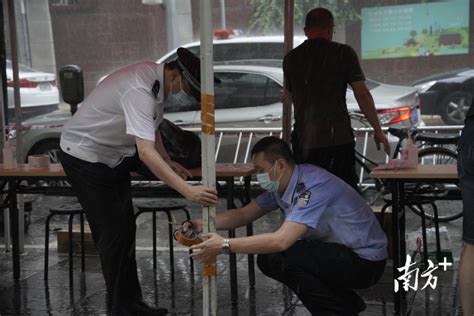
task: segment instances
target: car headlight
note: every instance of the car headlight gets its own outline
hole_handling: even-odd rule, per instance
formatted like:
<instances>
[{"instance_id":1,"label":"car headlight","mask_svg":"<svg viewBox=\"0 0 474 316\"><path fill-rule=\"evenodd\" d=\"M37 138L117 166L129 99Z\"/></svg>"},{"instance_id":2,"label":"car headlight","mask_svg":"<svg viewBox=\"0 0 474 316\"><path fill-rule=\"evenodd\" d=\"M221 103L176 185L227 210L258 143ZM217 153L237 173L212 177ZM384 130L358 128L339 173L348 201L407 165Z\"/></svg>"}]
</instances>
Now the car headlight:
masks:
<instances>
[{"instance_id":1,"label":"car headlight","mask_svg":"<svg viewBox=\"0 0 474 316\"><path fill-rule=\"evenodd\" d=\"M435 80L421 84L417 85L414 86L419 90L417 91L421 93L425 92L431 88L437 81Z\"/></svg>"}]
</instances>

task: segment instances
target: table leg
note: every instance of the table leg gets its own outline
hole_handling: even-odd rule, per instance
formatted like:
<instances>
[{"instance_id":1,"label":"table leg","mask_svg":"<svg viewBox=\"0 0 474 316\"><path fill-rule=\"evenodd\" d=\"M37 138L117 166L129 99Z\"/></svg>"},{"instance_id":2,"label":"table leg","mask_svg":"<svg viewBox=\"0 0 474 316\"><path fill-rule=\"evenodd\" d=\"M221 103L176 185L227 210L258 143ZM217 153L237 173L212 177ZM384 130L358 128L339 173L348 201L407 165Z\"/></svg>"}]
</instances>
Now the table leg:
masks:
<instances>
[{"instance_id":1,"label":"table leg","mask_svg":"<svg viewBox=\"0 0 474 316\"><path fill-rule=\"evenodd\" d=\"M399 186L397 182L392 182L391 184L392 200L393 204L392 205L392 246L393 268L393 276L394 282L398 278L399 274L397 269L400 265L400 251L399 228L399 212L400 208L399 201ZM400 312L400 305L401 301L400 290L397 292L394 291L394 311L397 316Z\"/></svg>"},{"instance_id":2,"label":"table leg","mask_svg":"<svg viewBox=\"0 0 474 316\"><path fill-rule=\"evenodd\" d=\"M254 255L252 254L248 254L248 266L249 280L249 284L251 289L254 289L255 285L255 262ZM245 177L244 182L244 191L245 205L246 205L251 202L250 192L251 188L251 177ZM247 226L247 236L252 236L253 234L253 225L254 224L250 223Z\"/></svg>"},{"instance_id":3,"label":"table leg","mask_svg":"<svg viewBox=\"0 0 474 316\"><path fill-rule=\"evenodd\" d=\"M230 279L231 287L231 297L232 305L237 305L238 297L237 276L236 257L236 253L231 253L229 256ZM234 177L226 179L227 189L228 189L227 194L227 208L232 209L235 207L234 202L234 193L233 195L234 187ZM235 238L235 230L228 230L228 238Z\"/></svg>"},{"instance_id":4,"label":"table leg","mask_svg":"<svg viewBox=\"0 0 474 316\"><path fill-rule=\"evenodd\" d=\"M19 218L17 206L16 185L16 180L10 180L8 186L10 198L9 204L10 218L10 222L12 245L13 272L14 280L20 280L20 249L19 244L20 240L19 235Z\"/></svg>"}]
</instances>

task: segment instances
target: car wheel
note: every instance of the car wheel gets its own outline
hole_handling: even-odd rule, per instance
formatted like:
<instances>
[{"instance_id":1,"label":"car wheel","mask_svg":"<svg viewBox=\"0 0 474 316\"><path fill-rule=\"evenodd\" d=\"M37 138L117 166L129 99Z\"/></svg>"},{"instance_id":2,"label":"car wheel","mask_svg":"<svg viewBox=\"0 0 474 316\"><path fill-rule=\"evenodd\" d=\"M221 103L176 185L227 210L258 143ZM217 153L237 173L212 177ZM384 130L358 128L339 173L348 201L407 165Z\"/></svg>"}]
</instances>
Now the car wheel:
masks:
<instances>
[{"instance_id":1,"label":"car wheel","mask_svg":"<svg viewBox=\"0 0 474 316\"><path fill-rule=\"evenodd\" d=\"M60 163L59 158L59 150L60 152L59 140L55 140L51 139L52 140L46 140L40 143L33 148L30 154L33 155L48 155L50 158L50 162L53 163Z\"/></svg>"},{"instance_id":2,"label":"car wheel","mask_svg":"<svg viewBox=\"0 0 474 316\"><path fill-rule=\"evenodd\" d=\"M447 96L443 101L441 105L441 117L447 125L464 125L466 114L470 107L473 98L472 94L465 92L461 91L457 91Z\"/></svg>"}]
</instances>

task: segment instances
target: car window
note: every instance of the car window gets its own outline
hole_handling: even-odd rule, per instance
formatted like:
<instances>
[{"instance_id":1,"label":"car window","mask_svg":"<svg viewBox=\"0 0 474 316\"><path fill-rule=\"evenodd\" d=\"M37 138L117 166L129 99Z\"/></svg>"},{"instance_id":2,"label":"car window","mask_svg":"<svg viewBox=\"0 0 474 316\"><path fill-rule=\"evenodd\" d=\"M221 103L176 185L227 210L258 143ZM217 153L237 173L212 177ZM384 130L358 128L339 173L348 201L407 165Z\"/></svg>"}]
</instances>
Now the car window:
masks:
<instances>
[{"instance_id":1,"label":"car window","mask_svg":"<svg viewBox=\"0 0 474 316\"><path fill-rule=\"evenodd\" d=\"M267 43L234 43L218 44L214 44L214 61L246 60L249 59L283 59L284 56L283 43Z\"/></svg>"},{"instance_id":2,"label":"car window","mask_svg":"<svg viewBox=\"0 0 474 316\"><path fill-rule=\"evenodd\" d=\"M171 106L165 103L164 109L164 113L172 113L181 112L196 111L200 110L200 107L198 102L197 101L192 104L184 105L179 104Z\"/></svg>"},{"instance_id":3,"label":"car window","mask_svg":"<svg viewBox=\"0 0 474 316\"><path fill-rule=\"evenodd\" d=\"M225 109L249 107L254 107L268 105L279 102L279 92L281 88L276 82L267 77L262 75L240 72L220 72L216 75L221 79L221 83L217 86L215 88L216 109Z\"/></svg>"},{"instance_id":4,"label":"car window","mask_svg":"<svg viewBox=\"0 0 474 316\"><path fill-rule=\"evenodd\" d=\"M38 72L40 71L31 68L22 64L18 64L19 73L20 72ZM6 63L6 67L7 71L12 71L12 65L11 61L7 60Z\"/></svg>"}]
</instances>

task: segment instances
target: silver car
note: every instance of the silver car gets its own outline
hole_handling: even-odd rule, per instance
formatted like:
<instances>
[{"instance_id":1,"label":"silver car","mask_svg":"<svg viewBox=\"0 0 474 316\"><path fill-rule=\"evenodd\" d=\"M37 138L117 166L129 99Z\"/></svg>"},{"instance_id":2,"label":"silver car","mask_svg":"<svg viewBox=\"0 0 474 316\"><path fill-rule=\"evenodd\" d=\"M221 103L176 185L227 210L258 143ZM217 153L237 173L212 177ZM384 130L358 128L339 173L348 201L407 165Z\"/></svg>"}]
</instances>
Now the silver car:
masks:
<instances>
[{"instance_id":1,"label":"silver car","mask_svg":"<svg viewBox=\"0 0 474 316\"><path fill-rule=\"evenodd\" d=\"M215 88L216 107L215 114L217 127L231 127L235 128L250 127L276 127L281 126L282 110L279 94L283 84L283 72L281 67L246 65L217 65L214 72L223 82ZM368 80L367 84L374 98L379 119L383 125L403 125L407 126L420 124L419 108L416 96L417 88L389 85ZM69 111L57 111L52 113L36 117L24 122L22 157L26 160L28 155L48 153L53 161L57 161L60 134L63 126L70 116ZM200 126L199 104L179 108L165 108L165 118L184 128ZM360 111L350 87L346 96L349 111L354 112ZM228 161L230 154L218 156L220 161Z\"/></svg>"}]
</instances>

